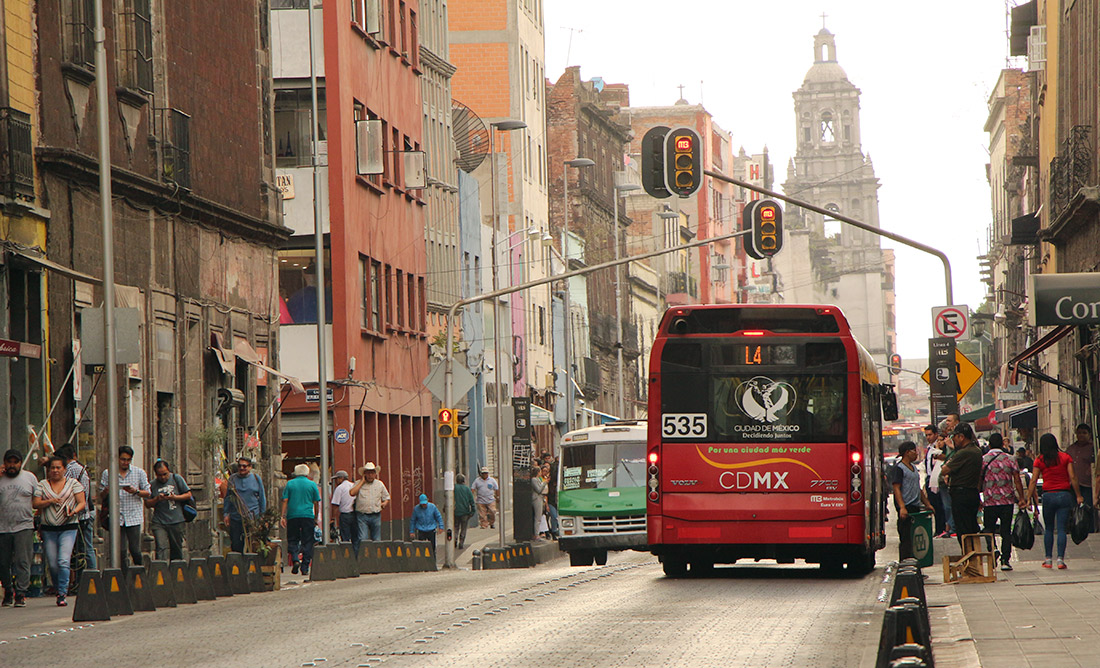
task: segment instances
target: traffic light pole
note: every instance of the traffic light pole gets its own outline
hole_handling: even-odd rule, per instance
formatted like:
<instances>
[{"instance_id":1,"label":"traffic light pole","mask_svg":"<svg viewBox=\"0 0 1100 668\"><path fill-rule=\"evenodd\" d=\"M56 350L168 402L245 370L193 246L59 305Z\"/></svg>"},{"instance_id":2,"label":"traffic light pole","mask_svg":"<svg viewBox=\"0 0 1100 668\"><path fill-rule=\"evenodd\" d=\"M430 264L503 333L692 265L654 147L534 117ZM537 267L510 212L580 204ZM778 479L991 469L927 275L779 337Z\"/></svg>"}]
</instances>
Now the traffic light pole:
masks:
<instances>
[{"instance_id":1,"label":"traffic light pole","mask_svg":"<svg viewBox=\"0 0 1100 668\"><path fill-rule=\"evenodd\" d=\"M444 408L454 409L454 324L458 309L464 306L496 298L531 288L584 275L634 262L749 235L751 231L738 231L671 247L630 256L575 270L556 276L551 276L481 294L454 302L449 308L446 326L446 341L444 365ZM444 454L444 488L446 537L444 568L455 568L454 535L454 482L456 458L456 438L446 438ZM572 411L573 407L569 405L568 410Z\"/></svg>"},{"instance_id":2,"label":"traffic light pole","mask_svg":"<svg viewBox=\"0 0 1100 668\"><path fill-rule=\"evenodd\" d=\"M944 252L894 233L873 226L798 199L786 196L756 185L709 170L703 170L704 174L717 180L741 187L835 219L839 221L877 235L882 236L902 244L933 255L940 259L944 266L946 290L946 304L954 304L953 298L952 275L949 259Z\"/></svg>"}]
</instances>

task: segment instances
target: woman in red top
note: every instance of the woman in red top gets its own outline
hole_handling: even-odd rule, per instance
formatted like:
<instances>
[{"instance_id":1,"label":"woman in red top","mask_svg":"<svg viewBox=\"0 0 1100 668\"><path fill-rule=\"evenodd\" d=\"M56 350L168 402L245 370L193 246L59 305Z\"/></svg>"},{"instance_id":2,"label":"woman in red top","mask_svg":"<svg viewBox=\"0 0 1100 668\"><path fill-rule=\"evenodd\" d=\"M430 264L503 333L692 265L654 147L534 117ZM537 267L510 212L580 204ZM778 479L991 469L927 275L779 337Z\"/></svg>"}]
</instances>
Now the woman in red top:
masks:
<instances>
[{"instance_id":1,"label":"woman in red top","mask_svg":"<svg viewBox=\"0 0 1100 668\"><path fill-rule=\"evenodd\" d=\"M1057 568L1066 569L1064 559L1067 542L1067 526L1075 495L1077 504L1082 504L1084 500L1080 491L1070 455L1060 450L1055 435L1047 433L1040 437L1040 455L1034 462L1036 474L1030 482L1025 499L1020 502L1021 508L1026 508L1029 501L1034 501L1037 480L1041 477L1043 481L1043 493L1042 497L1043 517L1046 528L1044 534L1045 560L1042 565L1045 568L1052 568L1052 550L1056 525L1058 533L1058 549Z\"/></svg>"}]
</instances>

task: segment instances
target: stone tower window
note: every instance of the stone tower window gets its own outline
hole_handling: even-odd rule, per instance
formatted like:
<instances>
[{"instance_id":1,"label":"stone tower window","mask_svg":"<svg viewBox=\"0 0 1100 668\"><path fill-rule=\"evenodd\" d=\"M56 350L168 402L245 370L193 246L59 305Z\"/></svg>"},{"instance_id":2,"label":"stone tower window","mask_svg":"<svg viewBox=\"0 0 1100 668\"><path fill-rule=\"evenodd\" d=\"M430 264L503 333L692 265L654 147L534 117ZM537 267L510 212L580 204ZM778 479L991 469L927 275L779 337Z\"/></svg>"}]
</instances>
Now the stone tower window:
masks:
<instances>
[{"instance_id":1,"label":"stone tower window","mask_svg":"<svg viewBox=\"0 0 1100 668\"><path fill-rule=\"evenodd\" d=\"M820 132L821 130L820 136L822 143L833 143L835 139L834 119L830 112L824 112L821 117Z\"/></svg>"}]
</instances>

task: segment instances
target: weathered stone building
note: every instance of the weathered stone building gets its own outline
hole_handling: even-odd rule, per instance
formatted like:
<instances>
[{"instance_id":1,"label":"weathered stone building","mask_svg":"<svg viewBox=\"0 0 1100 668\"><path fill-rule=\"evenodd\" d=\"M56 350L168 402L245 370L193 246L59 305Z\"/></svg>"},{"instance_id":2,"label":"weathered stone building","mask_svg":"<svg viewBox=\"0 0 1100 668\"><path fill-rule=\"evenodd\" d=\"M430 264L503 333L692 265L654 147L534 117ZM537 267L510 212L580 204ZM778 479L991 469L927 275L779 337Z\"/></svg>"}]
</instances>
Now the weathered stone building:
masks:
<instances>
[{"instance_id":1,"label":"weathered stone building","mask_svg":"<svg viewBox=\"0 0 1100 668\"><path fill-rule=\"evenodd\" d=\"M63 0L36 14L38 94L50 103L41 106L35 157L44 203L51 210L43 249L47 257L62 268L46 267L44 306L48 316L51 397L61 396L49 427L55 443L64 442L75 429L82 459L97 469L105 467L117 444L106 442L105 386L78 364L75 385L65 381L86 308L101 306L103 265L98 182L95 76L108 76L117 305L138 309L140 360L120 369L118 435L135 450L134 464L148 470L158 457L170 462L196 491L201 518L189 527L190 549L201 552L215 540L212 485L219 454L252 453L270 490L280 457L279 432L269 409L282 390L269 365L277 367L278 298L275 248L289 236L279 219L274 166L267 4L237 0L200 0L184 4L152 0L106 1L107 72L94 71L91 3ZM204 442L220 417L231 427L228 442ZM232 403L219 402L219 390L239 390ZM197 21L197 16L218 16L217 21ZM250 429L260 440L247 439Z\"/></svg>"}]
</instances>

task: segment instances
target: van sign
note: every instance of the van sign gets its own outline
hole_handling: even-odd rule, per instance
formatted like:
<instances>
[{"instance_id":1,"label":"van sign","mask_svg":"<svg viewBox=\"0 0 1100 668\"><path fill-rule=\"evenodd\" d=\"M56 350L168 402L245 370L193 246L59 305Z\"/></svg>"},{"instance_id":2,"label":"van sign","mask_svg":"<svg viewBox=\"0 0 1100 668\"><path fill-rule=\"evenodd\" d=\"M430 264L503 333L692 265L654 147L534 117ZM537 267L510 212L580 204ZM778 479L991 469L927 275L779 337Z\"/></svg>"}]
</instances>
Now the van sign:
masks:
<instances>
[{"instance_id":1,"label":"van sign","mask_svg":"<svg viewBox=\"0 0 1100 668\"><path fill-rule=\"evenodd\" d=\"M1031 275L1031 287L1029 303L1029 318L1032 325L1039 326L1049 326L1083 324L1100 324L1100 273L1060 273Z\"/></svg>"}]
</instances>

